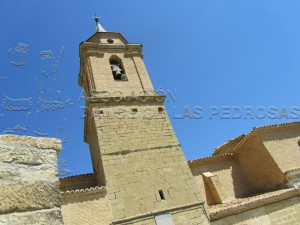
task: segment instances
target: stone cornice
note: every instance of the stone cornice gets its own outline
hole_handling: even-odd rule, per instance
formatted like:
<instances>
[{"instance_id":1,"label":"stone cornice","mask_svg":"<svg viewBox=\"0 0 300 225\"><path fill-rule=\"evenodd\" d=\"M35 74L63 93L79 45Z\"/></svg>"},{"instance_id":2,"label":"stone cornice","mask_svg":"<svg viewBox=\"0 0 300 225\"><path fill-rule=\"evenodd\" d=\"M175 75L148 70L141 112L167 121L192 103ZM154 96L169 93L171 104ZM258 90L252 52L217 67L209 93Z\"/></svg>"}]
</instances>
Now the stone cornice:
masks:
<instances>
[{"instance_id":1,"label":"stone cornice","mask_svg":"<svg viewBox=\"0 0 300 225\"><path fill-rule=\"evenodd\" d=\"M40 149L52 149L59 153L62 147L62 143L60 139L52 138L36 137L28 136L8 135L0 135L0 142L4 144L15 145L31 147L34 147Z\"/></svg>"},{"instance_id":2,"label":"stone cornice","mask_svg":"<svg viewBox=\"0 0 300 225\"><path fill-rule=\"evenodd\" d=\"M125 105L128 103L136 105L143 105L151 103L153 103L156 105L163 105L166 97L165 95L148 95L144 94L146 95L132 96L120 96L122 97L117 96L97 97L98 96L90 97L86 98L87 105L91 106L94 104L98 104L106 106L114 106L114 105L118 106Z\"/></svg>"},{"instance_id":3,"label":"stone cornice","mask_svg":"<svg viewBox=\"0 0 300 225\"><path fill-rule=\"evenodd\" d=\"M128 45L120 44L113 44L115 45L107 44L93 43L87 42L85 42L80 45L80 55L84 55L92 51L93 52L107 53L107 49L108 50L110 50L108 52L113 52L130 53L141 53L142 49L142 45L140 44L126 44Z\"/></svg>"},{"instance_id":4,"label":"stone cornice","mask_svg":"<svg viewBox=\"0 0 300 225\"><path fill-rule=\"evenodd\" d=\"M124 57L126 58L135 57L139 57L143 58L143 54L140 52L132 52L130 53L124 53Z\"/></svg>"},{"instance_id":5,"label":"stone cornice","mask_svg":"<svg viewBox=\"0 0 300 225\"><path fill-rule=\"evenodd\" d=\"M104 57L104 53L99 51L100 50L94 49L90 49L92 50L84 51L85 56L96 56L102 58ZM81 63L86 63L86 58L82 58Z\"/></svg>"},{"instance_id":6,"label":"stone cornice","mask_svg":"<svg viewBox=\"0 0 300 225\"><path fill-rule=\"evenodd\" d=\"M297 189L293 188L285 190L281 190L269 193L263 194L260 198L260 196L251 197L246 199L244 202L235 204L231 204L227 206L222 207L222 204L220 204L220 208L215 209L217 210L211 210L216 206L210 207L209 212L209 216L211 221L213 221L228 216L243 212L269 204L277 202L283 200L298 196L300 195L300 191Z\"/></svg>"},{"instance_id":7,"label":"stone cornice","mask_svg":"<svg viewBox=\"0 0 300 225\"><path fill-rule=\"evenodd\" d=\"M173 207L169 207L167 208L154 211L138 215L125 218L116 220L113 221L112 224L123 224L136 220L143 218L152 217L155 215L157 215L166 212L172 212L178 210L183 210L187 208L200 207L201 207L203 211L205 211L204 203L204 201L201 201L193 203L184 205L182 205Z\"/></svg>"}]
</instances>

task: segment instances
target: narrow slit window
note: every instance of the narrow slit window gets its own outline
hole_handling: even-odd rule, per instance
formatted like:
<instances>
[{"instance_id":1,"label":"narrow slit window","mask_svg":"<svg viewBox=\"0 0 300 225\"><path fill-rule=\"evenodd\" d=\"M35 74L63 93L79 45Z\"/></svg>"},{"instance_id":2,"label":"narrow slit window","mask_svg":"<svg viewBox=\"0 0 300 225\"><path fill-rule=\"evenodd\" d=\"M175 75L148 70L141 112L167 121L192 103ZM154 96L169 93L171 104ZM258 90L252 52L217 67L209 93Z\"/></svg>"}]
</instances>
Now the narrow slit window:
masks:
<instances>
[{"instance_id":1,"label":"narrow slit window","mask_svg":"<svg viewBox=\"0 0 300 225\"><path fill-rule=\"evenodd\" d=\"M99 117L103 117L103 110L97 110L96 112L95 110L95 115Z\"/></svg>"},{"instance_id":2,"label":"narrow slit window","mask_svg":"<svg viewBox=\"0 0 300 225\"><path fill-rule=\"evenodd\" d=\"M133 108L132 111L133 113L137 113L138 112L137 108Z\"/></svg>"},{"instance_id":3,"label":"narrow slit window","mask_svg":"<svg viewBox=\"0 0 300 225\"><path fill-rule=\"evenodd\" d=\"M165 200L165 198L164 194L162 190L159 190L159 193L161 200Z\"/></svg>"},{"instance_id":4,"label":"narrow slit window","mask_svg":"<svg viewBox=\"0 0 300 225\"><path fill-rule=\"evenodd\" d=\"M93 112L93 116L98 117L103 117L103 113L104 115L103 110L96 110Z\"/></svg>"},{"instance_id":5,"label":"narrow slit window","mask_svg":"<svg viewBox=\"0 0 300 225\"><path fill-rule=\"evenodd\" d=\"M158 112L161 113L165 110L164 109L163 107L158 107Z\"/></svg>"}]
</instances>

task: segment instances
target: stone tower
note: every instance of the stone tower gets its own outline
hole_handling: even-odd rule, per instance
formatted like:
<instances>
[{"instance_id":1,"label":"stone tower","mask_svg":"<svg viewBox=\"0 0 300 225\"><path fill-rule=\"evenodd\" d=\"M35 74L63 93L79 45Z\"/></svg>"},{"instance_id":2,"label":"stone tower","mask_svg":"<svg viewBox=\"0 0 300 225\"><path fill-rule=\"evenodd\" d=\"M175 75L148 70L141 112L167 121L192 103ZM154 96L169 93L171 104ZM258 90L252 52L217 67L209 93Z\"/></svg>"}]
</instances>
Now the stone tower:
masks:
<instances>
[{"instance_id":1,"label":"stone tower","mask_svg":"<svg viewBox=\"0 0 300 225\"><path fill-rule=\"evenodd\" d=\"M84 89L87 97L84 136L84 140L89 144L94 171L97 177L98 185L106 186L113 217L113 224L199 224L206 223L205 209L195 182L164 108L164 102L165 96L160 96L155 93L143 61L142 44L130 44L120 33L106 32L96 18L97 26L96 33L86 41L80 44L80 68L79 83Z\"/></svg>"}]
</instances>

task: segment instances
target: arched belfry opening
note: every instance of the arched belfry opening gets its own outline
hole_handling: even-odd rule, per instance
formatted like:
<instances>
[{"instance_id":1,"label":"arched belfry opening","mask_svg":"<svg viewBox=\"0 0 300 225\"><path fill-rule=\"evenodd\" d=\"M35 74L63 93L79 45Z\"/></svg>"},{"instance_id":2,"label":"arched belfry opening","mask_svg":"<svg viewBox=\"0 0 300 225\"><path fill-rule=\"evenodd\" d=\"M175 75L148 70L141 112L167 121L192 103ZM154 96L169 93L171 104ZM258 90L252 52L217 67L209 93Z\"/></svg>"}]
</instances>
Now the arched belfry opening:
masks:
<instances>
[{"instance_id":1,"label":"arched belfry opening","mask_svg":"<svg viewBox=\"0 0 300 225\"><path fill-rule=\"evenodd\" d=\"M114 56L110 58L110 65L113 77L114 77L114 80L119 81L128 81L128 78L125 72L125 70L121 59L115 56Z\"/></svg>"}]
</instances>

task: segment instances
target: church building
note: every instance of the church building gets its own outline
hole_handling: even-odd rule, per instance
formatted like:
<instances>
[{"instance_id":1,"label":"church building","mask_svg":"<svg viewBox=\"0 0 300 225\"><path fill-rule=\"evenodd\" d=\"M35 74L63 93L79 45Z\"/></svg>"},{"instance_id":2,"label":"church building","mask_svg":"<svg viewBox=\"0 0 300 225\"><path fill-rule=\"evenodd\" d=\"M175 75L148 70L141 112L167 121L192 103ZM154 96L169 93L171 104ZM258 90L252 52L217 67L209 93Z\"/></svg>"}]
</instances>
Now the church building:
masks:
<instances>
[{"instance_id":1,"label":"church building","mask_svg":"<svg viewBox=\"0 0 300 225\"><path fill-rule=\"evenodd\" d=\"M210 224L215 225L300 224L300 122L287 123L254 128L250 133L236 137L217 148L210 157L187 161L172 127L164 106L165 96L156 94L143 60L141 44L129 43L119 32L106 32L96 17L96 33L79 45L80 64L79 83L86 93L86 108L84 124L84 141L89 144L93 173L57 179L57 156L62 144L55 139L8 135L0 135L0 175L1 179L0 192L0 224L109 225L113 224L158 225L191 225Z\"/></svg>"}]
</instances>

